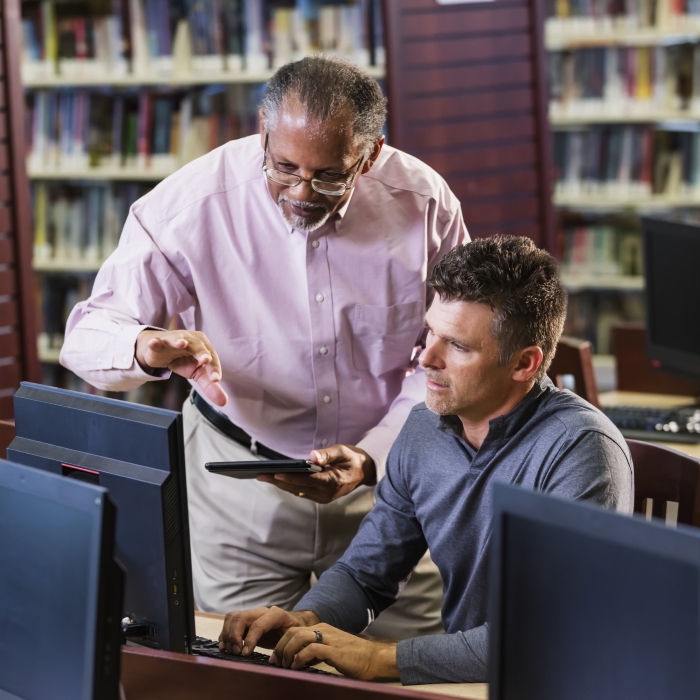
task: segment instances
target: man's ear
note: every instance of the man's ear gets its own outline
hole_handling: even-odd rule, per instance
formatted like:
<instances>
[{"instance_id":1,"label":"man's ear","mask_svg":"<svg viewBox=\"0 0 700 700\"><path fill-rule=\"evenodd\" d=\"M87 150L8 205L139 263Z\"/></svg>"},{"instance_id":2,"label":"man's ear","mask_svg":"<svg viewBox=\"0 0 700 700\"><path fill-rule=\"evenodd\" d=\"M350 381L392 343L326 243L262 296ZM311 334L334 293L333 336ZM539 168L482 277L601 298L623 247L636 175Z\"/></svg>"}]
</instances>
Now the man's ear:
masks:
<instances>
[{"instance_id":1,"label":"man's ear","mask_svg":"<svg viewBox=\"0 0 700 700\"><path fill-rule=\"evenodd\" d=\"M361 170L361 174L365 174L369 172L373 166L377 159L380 153L385 142L385 137L382 135L374 145L371 153L369 157L363 165Z\"/></svg>"},{"instance_id":2,"label":"man's ear","mask_svg":"<svg viewBox=\"0 0 700 700\"><path fill-rule=\"evenodd\" d=\"M543 353L540 347L536 346L530 346L517 352L517 363L513 371L512 377L514 381L523 382L530 381L537 371L542 363L543 359Z\"/></svg>"},{"instance_id":3,"label":"man's ear","mask_svg":"<svg viewBox=\"0 0 700 700\"><path fill-rule=\"evenodd\" d=\"M259 123L261 142L261 148L265 148L265 136L266 134L264 122L264 111L261 109L258 110L259 119Z\"/></svg>"}]
</instances>

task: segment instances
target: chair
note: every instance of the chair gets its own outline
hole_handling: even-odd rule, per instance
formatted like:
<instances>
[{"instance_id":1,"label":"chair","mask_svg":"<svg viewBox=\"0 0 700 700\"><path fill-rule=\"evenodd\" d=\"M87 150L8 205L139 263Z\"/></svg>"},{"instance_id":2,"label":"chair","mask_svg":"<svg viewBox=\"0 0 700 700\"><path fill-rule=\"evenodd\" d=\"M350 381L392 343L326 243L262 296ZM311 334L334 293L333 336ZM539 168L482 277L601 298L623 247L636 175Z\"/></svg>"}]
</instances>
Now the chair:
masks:
<instances>
[{"instance_id":1,"label":"chair","mask_svg":"<svg viewBox=\"0 0 700 700\"><path fill-rule=\"evenodd\" d=\"M562 336L559 341L555 355L547 374L559 389L564 388L563 376L570 375L574 378L575 393L595 407L599 407L598 392L593 367L591 346L590 342L566 336Z\"/></svg>"},{"instance_id":2,"label":"chair","mask_svg":"<svg viewBox=\"0 0 700 700\"><path fill-rule=\"evenodd\" d=\"M652 500L652 516L666 520L668 502L678 502L678 523L700 527L700 460L670 448L653 443L634 440L627 440L634 464L635 482L634 509L636 513L646 514L648 500Z\"/></svg>"},{"instance_id":3,"label":"chair","mask_svg":"<svg viewBox=\"0 0 700 700\"><path fill-rule=\"evenodd\" d=\"M0 420L0 458L5 459L7 458L7 448L15 437L15 424L13 420Z\"/></svg>"}]
</instances>

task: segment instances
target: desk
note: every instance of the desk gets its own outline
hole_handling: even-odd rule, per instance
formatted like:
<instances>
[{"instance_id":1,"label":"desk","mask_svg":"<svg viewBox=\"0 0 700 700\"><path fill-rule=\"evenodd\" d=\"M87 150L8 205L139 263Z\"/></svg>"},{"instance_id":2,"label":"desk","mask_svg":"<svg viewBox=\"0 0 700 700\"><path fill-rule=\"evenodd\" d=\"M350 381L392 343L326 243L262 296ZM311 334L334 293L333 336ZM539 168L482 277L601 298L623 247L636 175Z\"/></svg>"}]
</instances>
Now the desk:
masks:
<instances>
[{"instance_id":1,"label":"desk","mask_svg":"<svg viewBox=\"0 0 700 700\"><path fill-rule=\"evenodd\" d=\"M649 394L637 392L628 392L612 391L599 394L599 400L602 407L622 405L645 407L658 407L662 408L695 404L693 397L659 394ZM659 439L658 444L671 448L695 458L700 459L700 443L690 444L664 442Z\"/></svg>"},{"instance_id":2,"label":"desk","mask_svg":"<svg viewBox=\"0 0 700 700\"><path fill-rule=\"evenodd\" d=\"M396 687L445 696L449 696L471 700L487 700L487 684L444 684L409 686L403 686L399 683L382 683L380 687ZM197 612L195 616L196 633L200 636L211 639L217 639L221 631L223 616L209 613ZM321 663L318 667L336 674L335 670Z\"/></svg>"}]
</instances>

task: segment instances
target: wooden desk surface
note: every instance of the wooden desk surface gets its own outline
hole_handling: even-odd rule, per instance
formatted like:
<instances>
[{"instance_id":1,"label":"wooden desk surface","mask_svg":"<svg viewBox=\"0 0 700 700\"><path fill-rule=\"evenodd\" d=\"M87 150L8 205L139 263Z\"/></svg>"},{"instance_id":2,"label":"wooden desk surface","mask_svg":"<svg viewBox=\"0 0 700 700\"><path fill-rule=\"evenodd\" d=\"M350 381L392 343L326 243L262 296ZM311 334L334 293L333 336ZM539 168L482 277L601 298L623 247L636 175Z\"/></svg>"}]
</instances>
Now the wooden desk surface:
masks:
<instances>
[{"instance_id":1,"label":"wooden desk surface","mask_svg":"<svg viewBox=\"0 0 700 700\"><path fill-rule=\"evenodd\" d=\"M465 698L469 700L488 700L487 684L436 684L434 685L419 685L405 687L413 690L460 698ZM217 639L221 631L223 616L209 613L198 612L194 615L197 635L210 639ZM332 668L320 663L319 668L332 672L338 673ZM402 687L400 683L388 683L381 685Z\"/></svg>"},{"instance_id":2,"label":"wooden desk surface","mask_svg":"<svg viewBox=\"0 0 700 700\"><path fill-rule=\"evenodd\" d=\"M654 407L667 408L692 404L696 402L692 397L660 394L649 394L637 392L626 392L612 391L599 394L599 399L601 406L611 406L624 405L644 407ZM688 444L655 441L659 444L681 452L695 458L700 459L700 443Z\"/></svg>"}]
</instances>

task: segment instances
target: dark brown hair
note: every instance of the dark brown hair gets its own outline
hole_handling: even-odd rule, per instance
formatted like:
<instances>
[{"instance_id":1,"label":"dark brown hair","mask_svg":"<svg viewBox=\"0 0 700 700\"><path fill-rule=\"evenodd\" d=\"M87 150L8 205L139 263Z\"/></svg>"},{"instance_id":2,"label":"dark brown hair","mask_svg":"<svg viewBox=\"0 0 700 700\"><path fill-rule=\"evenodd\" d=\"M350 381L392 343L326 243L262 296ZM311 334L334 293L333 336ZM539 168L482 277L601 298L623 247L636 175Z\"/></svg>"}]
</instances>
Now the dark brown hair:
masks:
<instances>
[{"instance_id":1,"label":"dark brown hair","mask_svg":"<svg viewBox=\"0 0 700 700\"><path fill-rule=\"evenodd\" d=\"M496 312L492 332L498 343L500 365L506 364L516 351L532 345L540 347L543 353L543 362L534 377L539 382L551 364L566 316L567 296L560 280L556 261L550 254L538 248L530 238L498 235L488 238L478 239L455 248L436 266L428 282L442 300L472 302L486 304Z\"/></svg>"}]
</instances>

